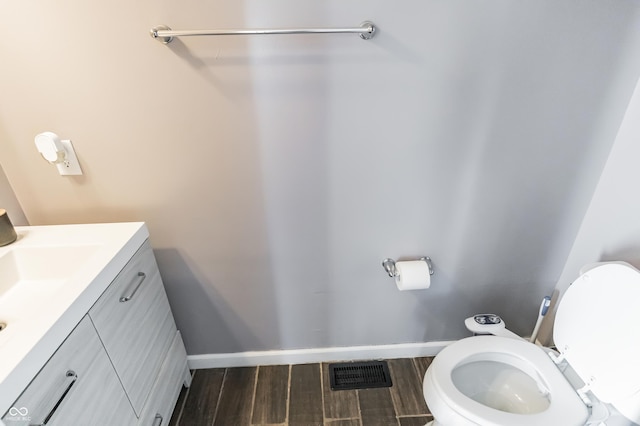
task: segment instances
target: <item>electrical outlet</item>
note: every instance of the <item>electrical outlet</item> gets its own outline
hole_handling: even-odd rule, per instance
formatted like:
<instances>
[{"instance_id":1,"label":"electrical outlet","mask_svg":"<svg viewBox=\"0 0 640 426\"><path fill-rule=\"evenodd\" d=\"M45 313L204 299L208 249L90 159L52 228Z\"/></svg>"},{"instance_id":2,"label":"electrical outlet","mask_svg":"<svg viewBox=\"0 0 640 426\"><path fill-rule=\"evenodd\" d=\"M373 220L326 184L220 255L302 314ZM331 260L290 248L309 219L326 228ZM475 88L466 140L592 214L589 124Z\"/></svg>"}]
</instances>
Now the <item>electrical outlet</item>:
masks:
<instances>
[{"instance_id":1,"label":"electrical outlet","mask_svg":"<svg viewBox=\"0 0 640 426\"><path fill-rule=\"evenodd\" d=\"M56 164L58 170L60 175L81 175L83 174L72 144L70 140L60 140L65 150L66 155L65 160L61 162Z\"/></svg>"}]
</instances>

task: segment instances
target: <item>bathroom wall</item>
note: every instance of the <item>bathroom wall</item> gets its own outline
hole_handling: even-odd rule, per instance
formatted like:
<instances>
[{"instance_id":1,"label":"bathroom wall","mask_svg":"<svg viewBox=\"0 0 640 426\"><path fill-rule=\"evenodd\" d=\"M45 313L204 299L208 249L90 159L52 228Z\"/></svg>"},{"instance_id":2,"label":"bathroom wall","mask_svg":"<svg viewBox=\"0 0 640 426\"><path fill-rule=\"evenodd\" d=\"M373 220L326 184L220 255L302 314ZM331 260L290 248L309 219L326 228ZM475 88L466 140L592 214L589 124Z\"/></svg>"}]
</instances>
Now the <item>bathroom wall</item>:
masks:
<instances>
[{"instance_id":1,"label":"bathroom wall","mask_svg":"<svg viewBox=\"0 0 640 426\"><path fill-rule=\"evenodd\" d=\"M28 223L23 211L7 178L0 164L0 208L5 209L11 221L14 226L23 225L27 225Z\"/></svg>"},{"instance_id":2,"label":"bathroom wall","mask_svg":"<svg viewBox=\"0 0 640 426\"><path fill-rule=\"evenodd\" d=\"M640 270L640 200L635 194L640 177L640 168L637 163L640 158L640 121L640 83L634 92L605 167L558 282L559 290L564 291L577 276L578 271L583 265L593 262L619 260L626 261Z\"/></svg>"},{"instance_id":3,"label":"bathroom wall","mask_svg":"<svg viewBox=\"0 0 640 426\"><path fill-rule=\"evenodd\" d=\"M583 220L556 287L559 298L579 274L579 268L593 262L623 260L640 269L640 200L636 195L638 182L640 182L640 169L637 162L640 157L640 121L640 82L634 92L603 172ZM541 335L546 342L551 341L553 314L541 329Z\"/></svg>"},{"instance_id":4,"label":"bathroom wall","mask_svg":"<svg viewBox=\"0 0 640 426\"><path fill-rule=\"evenodd\" d=\"M31 224L146 220L174 312L190 354L447 340L467 335L461 321L475 311L499 312L516 332L530 332L540 298L555 287L608 155L640 71L640 3L630 0L531 0L351 1L139 1L83 2L79 0L30 0L0 4L2 74L0 78L0 161ZM177 29L289 26L351 26L367 19L376 22L380 32L369 42L350 35L182 38L166 46L149 38L148 29L162 23ZM380 265L381 259L431 255L436 270L430 290L399 293ZM44 130L72 139L85 175L63 178L34 151L33 137Z\"/></svg>"}]
</instances>

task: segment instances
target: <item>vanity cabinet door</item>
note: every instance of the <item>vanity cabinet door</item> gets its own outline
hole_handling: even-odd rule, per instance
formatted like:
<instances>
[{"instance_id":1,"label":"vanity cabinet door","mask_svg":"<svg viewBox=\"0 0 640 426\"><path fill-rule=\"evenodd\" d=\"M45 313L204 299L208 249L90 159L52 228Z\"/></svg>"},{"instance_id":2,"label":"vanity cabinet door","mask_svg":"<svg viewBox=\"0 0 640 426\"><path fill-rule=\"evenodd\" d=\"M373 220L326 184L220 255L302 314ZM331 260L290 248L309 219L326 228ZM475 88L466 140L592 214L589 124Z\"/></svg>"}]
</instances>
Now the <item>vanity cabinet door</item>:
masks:
<instances>
[{"instance_id":1,"label":"vanity cabinet door","mask_svg":"<svg viewBox=\"0 0 640 426\"><path fill-rule=\"evenodd\" d=\"M91 309L89 314L136 413L140 415L158 374L162 363L177 330L170 309L164 288L151 247L146 241Z\"/></svg>"},{"instance_id":2,"label":"vanity cabinet door","mask_svg":"<svg viewBox=\"0 0 640 426\"><path fill-rule=\"evenodd\" d=\"M179 331L177 332L170 347L151 395L139 419L138 426L149 426L168 425L169 420L173 411L183 384L189 386L191 382L191 376L187 364L186 351Z\"/></svg>"},{"instance_id":3,"label":"vanity cabinet door","mask_svg":"<svg viewBox=\"0 0 640 426\"><path fill-rule=\"evenodd\" d=\"M75 425L92 426L135 425L137 420L129 401L89 318L85 316L41 370L2 419L6 426L46 425L51 426L59 425L64 426Z\"/></svg>"}]
</instances>

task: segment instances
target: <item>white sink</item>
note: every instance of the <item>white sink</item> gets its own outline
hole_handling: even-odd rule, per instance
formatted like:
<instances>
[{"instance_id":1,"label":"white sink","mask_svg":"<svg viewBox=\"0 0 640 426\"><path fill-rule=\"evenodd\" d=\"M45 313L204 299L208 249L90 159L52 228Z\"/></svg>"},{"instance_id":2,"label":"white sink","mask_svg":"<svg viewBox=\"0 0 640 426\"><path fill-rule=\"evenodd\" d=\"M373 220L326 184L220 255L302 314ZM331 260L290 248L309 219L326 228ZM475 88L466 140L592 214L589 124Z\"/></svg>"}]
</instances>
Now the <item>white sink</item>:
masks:
<instances>
[{"instance_id":1,"label":"white sink","mask_svg":"<svg viewBox=\"0 0 640 426\"><path fill-rule=\"evenodd\" d=\"M3 326L0 333L0 416L9 409L20 393L83 317L149 235L144 222L126 223L16 227L18 238L15 242L0 248L0 322Z\"/></svg>"},{"instance_id":2,"label":"white sink","mask_svg":"<svg viewBox=\"0 0 640 426\"><path fill-rule=\"evenodd\" d=\"M8 252L0 257L0 301L12 297L16 289L23 286L37 286L46 287L57 286L73 275L96 251L99 246L62 246L40 247L22 247L10 248Z\"/></svg>"},{"instance_id":3,"label":"white sink","mask_svg":"<svg viewBox=\"0 0 640 426\"><path fill-rule=\"evenodd\" d=\"M18 245L14 247L8 247L5 253L0 256L0 323L3 329L0 333L0 348L8 342L21 321L33 318L39 309L46 309L45 302L51 300L66 282L73 278L77 272L85 266L87 262L98 251L99 245L59 246L37 246L33 247Z\"/></svg>"}]
</instances>

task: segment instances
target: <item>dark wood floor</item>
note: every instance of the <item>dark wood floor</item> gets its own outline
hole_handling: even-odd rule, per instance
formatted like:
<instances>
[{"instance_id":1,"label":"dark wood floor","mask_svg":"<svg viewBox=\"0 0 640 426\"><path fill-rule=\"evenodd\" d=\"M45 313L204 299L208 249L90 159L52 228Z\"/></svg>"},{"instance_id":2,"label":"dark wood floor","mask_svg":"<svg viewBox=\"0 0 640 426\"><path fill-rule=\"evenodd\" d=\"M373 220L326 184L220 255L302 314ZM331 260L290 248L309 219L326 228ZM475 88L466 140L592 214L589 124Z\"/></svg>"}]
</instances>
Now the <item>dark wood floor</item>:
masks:
<instances>
[{"instance_id":1,"label":"dark wood floor","mask_svg":"<svg viewBox=\"0 0 640 426\"><path fill-rule=\"evenodd\" d=\"M195 370L191 387L182 391L170 422L170 426L241 426L260 425L301 426L423 426L432 418L422 396L422 378L432 358L390 359L388 363L393 383L391 388L331 391L329 383L328 364L308 364Z\"/></svg>"}]
</instances>

